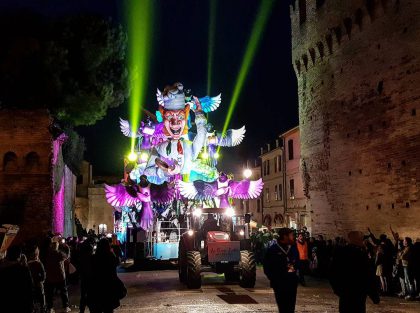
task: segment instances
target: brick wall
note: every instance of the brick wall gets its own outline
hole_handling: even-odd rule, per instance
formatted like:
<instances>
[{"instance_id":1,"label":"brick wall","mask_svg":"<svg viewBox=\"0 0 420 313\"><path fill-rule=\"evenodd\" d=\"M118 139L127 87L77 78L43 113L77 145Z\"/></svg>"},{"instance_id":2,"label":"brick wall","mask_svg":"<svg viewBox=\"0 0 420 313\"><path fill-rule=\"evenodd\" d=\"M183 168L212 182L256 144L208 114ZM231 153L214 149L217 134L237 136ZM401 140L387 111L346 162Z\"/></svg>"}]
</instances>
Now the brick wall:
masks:
<instances>
[{"instance_id":1,"label":"brick wall","mask_svg":"<svg viewBox=\"0 0 420 313\"><path fill-rule=\"evenodd\" d=\"M22 227L17 237L22 239L41 234L51 228L52 192L50 170L50 160L52 136L49 131L51 121L47 112L42 110L36 111L18 111L0 110L0 117L0 223L16 223ZM38 161L28 164L27 157L32 151L38 155ZM13 153L17 158L13 161L5 164L5 157L8 152Z\"/></svg>"},{"instance_id":2,"label":"brick wall","mask_svg":"<svg viewBox=\"0 0 420 313\"><path fill-rule=\"evenodd\" d=\"M313 232L330 235L343 234L352 229L366 230L369 225L376 232L388 232L390 224L402 234L420 238L420 88L420 1L375 0L323 1L295 1L295 8L291 7L293 63L298 81L300 132L301 130L301 154L310 178L308 207L311 212ZM306 14L299 11L306 8Z\"/></svg>"}]
</instances>

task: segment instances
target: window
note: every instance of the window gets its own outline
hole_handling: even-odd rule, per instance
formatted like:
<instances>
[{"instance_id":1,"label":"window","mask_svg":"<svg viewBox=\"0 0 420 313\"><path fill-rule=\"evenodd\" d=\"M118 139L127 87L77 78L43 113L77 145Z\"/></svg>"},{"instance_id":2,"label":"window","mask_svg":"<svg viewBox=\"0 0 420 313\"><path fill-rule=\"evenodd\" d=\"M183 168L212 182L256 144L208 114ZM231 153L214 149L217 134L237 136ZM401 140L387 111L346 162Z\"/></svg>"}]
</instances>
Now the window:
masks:
<instances>
[{"instance_id":1,"label":"window","mask_svg":"<svg viewBox=\"0 0 420 313\"><path fill-rule=\"evenodd\" d=\"M266 161L267 165L265 166L267 166L266 175L270 175L270 160L268 160Z\"/></svg>"},{"instance_id":2,"label":"window","mask_svg":"<svg viewBox=\"0 0 420 313\"><path fill-rule=\"evenodd\" d=\"M306 20L306 0L299 0L299 10L300 24L303 24Z\"/></svg>"},{"instance_id":3,"label":"window","mask_svg":"<svg viewBox=\"0 0 420 313\"><path fill-rule=\"evenodd\" d=\"M283 171L282 170L281 157L282 156L278 156L277 159L277 167L279 172Z\"/></svg>"},{"instance_id":4,"label":"window","mask_svg":"<svg viewBox=\"0 0 420 313\"><path fill-rule=\"evenodd\" d=\"M278 185L275 185L275 193L274 191L275 200L279 200L278 195Z\"/></svg>"},{"instance_id":5,"label":"window","mask_svg":"<svg viewBox=\"0 0 420 313\"><path fill-rule=\"evenodd\" d=\"M292 179L289 181L290 189L290 198L294 199L295 195L294 183L294 179Z\"/></svg>"},{"instance_id":6,"label":"window","mask_svg":"<svg viewBox=\"0 0 420 313\"><path fill-rule=\"evenodd\" d=\"M277 173L278 169L277 158L276 156L274 159L274 172Z\"/></svg>"},{"instance_id":7,"label":"window","mask_svg":"<svg viewBox=\"0 0 420 313\"><path fill-rule=\"evenodd\" d=\"M280 184L278 189L279 199L278 200L282 201L283 195L282 184Z\"/></svg>"},{"instance_id":8,"label":"window","mask_svg":"<svg viewBox=\"0 0 420 313\"><path fill-rule=\"evenodd\" d=\"M270 200L269 188L266 188L266 201L269 202Z\"/></svg>"},{"instance_id":9,"label":"window","mask_svg":"<svg viewBox=\"0 0 420 313\"><path fill-rule=\"evenodd\" d=\"M76 184L79 185L83 184L83 175L79 175L78 177L77 175L77 179Z\"/></svg>"},{"instance_id":10,"label":"window","mask_svg":"<svg viewBox=\"0 0 420 313\"><path fill-rule=\"evenodd\" d=\"M260 199L257 199L257 212L259 213L261 210L261 204Z\"/></svg>"},{"instance_id":11,"label":"window","mask_svg":"<svg viewBox=\"0 0 420 313\"><path fill-rule=\"evenodd\" d=\"M316 0L316 8L318 9L322 7L324 5L325 1L326 0Z\"/></svg>"},{"instance_id":12,"label":"window","mask_svg":"<svg viewBox=\"0 0 420 313\"><path fill-rule=\"evenodd\" d=\"M30 171L37 168L39 165L39 155L35 152L31 151L33 152L29 152L25 157L25 169L26 171Z\"/></svg>"},{"instance_id":13,"label":"window","mask_svg":"<svg viewBox=\"0 0 420 313\"><path fill-rule=\"evenodd\" d=\"M8 172L12 171L16 171L18 168L18 162L17 155L13 152L9 151L4 155L3 162L3 171Z\"/></svg>"},{"instance_id":14,"label":"window","mask_svg":"<svg viewBox=\"0 0 420 313\"><path fill-rule=\"evenodd\" d=\"M288 140L288 154L289 160L293 160L294 158L293 144L293 140Z\"/></svg>"}]
</instances>

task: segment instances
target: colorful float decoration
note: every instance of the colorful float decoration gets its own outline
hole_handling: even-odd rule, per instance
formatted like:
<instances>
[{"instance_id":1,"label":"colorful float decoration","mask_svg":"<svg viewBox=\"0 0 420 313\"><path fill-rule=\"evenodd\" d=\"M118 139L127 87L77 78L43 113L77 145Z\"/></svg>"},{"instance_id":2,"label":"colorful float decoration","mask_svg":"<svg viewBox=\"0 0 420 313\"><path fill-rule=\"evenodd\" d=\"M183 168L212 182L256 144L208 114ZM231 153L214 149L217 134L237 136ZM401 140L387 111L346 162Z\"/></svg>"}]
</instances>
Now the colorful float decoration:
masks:
<instances>
[{"instance_id":1,"label":"colorful float decoration","mask_svg":"<svg viewBox=\"0 0 420 313\"><path fill-rule=\"evenodd\" d=\"M157 90L158 109L155 114L146 111L146 118L134 134L127 120L120 119L120 129L125 136L136 138L136 150L133 158L126 161L126 174L123 182L113 186L105 186L106 197L109 203L123 215L132 213L134 206L138 211L136 224L146 231L152 230L155 220L164 220L177 224L181 216L194 205L215 206L222 208L230 207L231 199L250 199L259 197L263 187L262 179L255 181L247 180L237 181L225 174L218 171L217 164L219 147L235 147L243 141L245 134L245 126L238 129L229 129L223 134L214 130L212 125L207 121L207 117L221 105L221 95L213 97L206 96L201 98L195 96L179 82L164 88L163 92ZM129 217L131 222L134 216Z\"/></svg>"}]
</instances>

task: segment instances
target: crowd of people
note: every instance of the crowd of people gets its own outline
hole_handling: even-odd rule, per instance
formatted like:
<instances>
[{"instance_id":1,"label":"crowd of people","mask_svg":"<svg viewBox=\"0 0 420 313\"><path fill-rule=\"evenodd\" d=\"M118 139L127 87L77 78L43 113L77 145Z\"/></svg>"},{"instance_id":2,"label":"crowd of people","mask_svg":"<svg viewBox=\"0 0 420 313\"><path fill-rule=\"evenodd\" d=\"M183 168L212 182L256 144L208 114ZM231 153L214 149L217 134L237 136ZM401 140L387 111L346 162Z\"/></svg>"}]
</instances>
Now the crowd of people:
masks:
<instances>
[{"instance_id":1,"label":"crowd of people","mask_svg":"<svg viewBox=\"0 0 420 313\"><path fill-rule=\"evenodd\" d=\"M365 233L357 231L350 232L347 238L338 237L333 240L325 240L323 236L311 237L305 228L299 231L283 228L277 231L259 234L260 237L272 238L272 240L257 241L255 234L253 244L256 253L264 266L264 270L274 290L280 313L294 312L296 289L298 284L305 286L305 275L311 275L316 277L329 279L333 291L340 298L339 305L340 312L363 313L366 308L366 298L370 297L374 303L379 303L381 296L398 296L407 300L420 300L420 239L415 242L409 237L401 237L390 228L392 239L383 233L378 238L369 230Z\"/></svg>"},{"instance_id":2,"label":"crowd of people","mask_svg":"<svg viewBox=\"0 0 420 313\"><path fill-rule=\"evenodd\" d=\"M80 283L80 297L79 312L84 313L87 306L92 313L107 313L111 312L120 305L119 301L126 295L126 290L124 285L117 275L117 270L122 254L119 244L115 237L103 237L93 236L81 238L73 237L65 238L50 233L43 240L26 242L22 245L12 245L7 251L4 259L0 260L0 281L5 283L0 284L0 303L4 312L36 313L54 312L54 298L56 294L60 295L62 308L60 312L71 312L68 291L69 283ZM16 300L16 295L19 295L19 301Z\"/></svg>"},{"instance_id":3,"label":"crowd of people","mask_svg":"<svg viewBox=\"0 0 420 313\"><path fill-rule=\"evenodd\" d=\"M382 234L377 238L370 229L365 233L354 231L349 233L348 238L337 237L333 240L327 240L321 235L312 238L306 228L299 230L281 228L274 231L266 231L252 234L252 245L258 261L263 264L265 273L270 281L281 313L294 312L298 284L306 285L305 276L310 275L318 279L329 279L333 291L339 298L339 308L342 313L365 313L366 300L369 296L375 304L380 302L380 296L398 296L407 300L419 300L420 284L420 239L413 242L412 238L402 237L390 227L392 237ZM13 245L8 249L4 259L0 259L0 281L5 283L0 284L0 302L5 312L39 313L54 312L55 295L60 294L61 300L62 312L71 312L67 286L72 283L80 284L80 295L79 312L83 313L88 306L91 313L104 313L113 312L127 292L124 285L117 275L117 268L123 255L120 245L115 236L105 237L92 236L79 238L75 237L63 238L59 235L50 233L43 240L26 242L22 245ZM20 301L15 301L18 294Z\"/></svg>"}]
</instances>

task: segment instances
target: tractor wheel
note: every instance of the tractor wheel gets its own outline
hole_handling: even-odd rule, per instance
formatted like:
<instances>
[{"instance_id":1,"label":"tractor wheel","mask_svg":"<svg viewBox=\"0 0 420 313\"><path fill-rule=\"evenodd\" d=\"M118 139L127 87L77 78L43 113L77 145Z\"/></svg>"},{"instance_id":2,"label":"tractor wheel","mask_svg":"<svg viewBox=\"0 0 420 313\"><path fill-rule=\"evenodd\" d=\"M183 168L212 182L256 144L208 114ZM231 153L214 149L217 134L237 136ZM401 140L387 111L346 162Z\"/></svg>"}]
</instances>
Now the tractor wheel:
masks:
<instances>
[{"instance_id":1,"label":"tractor wheel","mask_svg":"<svg viewBox=\"0 0 420 313\"><path fill-rule=\"evenodd\" d=\"M244 250L239 253L241 253L240 268L240 286L244 288L252 288L255 286L256 278L256 265L255 258L253 253L247 250Z\"/></svg>"},{"instance_id":2,"label":"tractor wheel","mask_svg":"<svg viewBox=\"0 0 420 313\"><path fill-rule=\"evenodd\" d=\"M201 256L199 251L189 251L186 253L187 263L187 275L186 279L187 287L191 289L197 289L201 287Z\"/></svg>"},{"instance_id":3,"label":"tractor wheel","mask_svg":"<svg viewBox=\"0 0 420 313\"><path fill-rule=\"evenodd\" d=\"M181 283L185 283L187 278L187 265L186 254L185 245L182 238L181 239L179 242L178 255L178 265L179 279Z\"/></svg>"}]
</instances>

